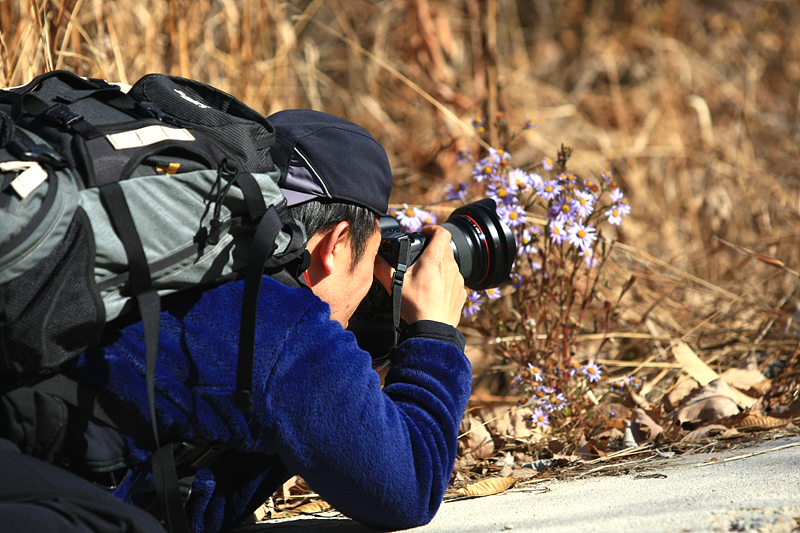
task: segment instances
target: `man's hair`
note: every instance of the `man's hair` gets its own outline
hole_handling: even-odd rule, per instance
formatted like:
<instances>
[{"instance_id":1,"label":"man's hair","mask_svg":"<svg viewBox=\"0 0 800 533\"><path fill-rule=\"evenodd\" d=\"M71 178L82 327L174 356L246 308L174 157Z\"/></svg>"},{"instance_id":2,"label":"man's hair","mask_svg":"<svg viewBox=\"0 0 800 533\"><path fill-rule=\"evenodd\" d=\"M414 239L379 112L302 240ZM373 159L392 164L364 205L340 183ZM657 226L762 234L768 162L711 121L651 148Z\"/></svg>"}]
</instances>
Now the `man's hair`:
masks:
<instances>
[{"instance_id":1,"label":"man's hair","mask_svg":"<svg viewBox=\"0 0 800 533\"><path fill-rule=\"evenodd\" d=\"M335 202L324 200L312 200L289 208L291 216L303 224L308 238L329 228L343 221L348 222L352 248L351 273L363 258L369 239L377 229L377 219L375 214L369 209L352 204Z\"/></svg>"}]
</instances>

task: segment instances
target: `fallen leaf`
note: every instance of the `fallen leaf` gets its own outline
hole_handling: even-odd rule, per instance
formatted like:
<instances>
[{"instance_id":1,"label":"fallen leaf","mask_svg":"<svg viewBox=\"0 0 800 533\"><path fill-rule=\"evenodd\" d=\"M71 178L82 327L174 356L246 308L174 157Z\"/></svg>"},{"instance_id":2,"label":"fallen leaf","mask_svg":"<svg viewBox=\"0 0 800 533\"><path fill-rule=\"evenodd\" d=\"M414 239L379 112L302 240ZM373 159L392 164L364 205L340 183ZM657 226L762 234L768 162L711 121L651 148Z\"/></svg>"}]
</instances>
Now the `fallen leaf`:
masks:
<instances>
[{"instance_id":1,"label":"fallen leaf","mask_svg":"<svg viewBox=\"0 0 800 533\"><path fill-rule=\"evenodd\" d=\"M746 391L765 381L766 377L757 369L746 369L732 368L725 371L722 376L728 384L741 390Z\"/></svg>"},{"instance_id":2,"label":"fallen leaf","mask_svg":"<svg viewBox=\"0 0 800 533\"><path fill-rule=\"evenodd\" d=\"M665 407L668 411L672 411L679 407L684 400L696 389L700 387L699 383L694 379L690 377L685 377L683 380L679 381L667 395L665 403Z\"/></svg>"},{"instance_id":3,"label":"fallen leaf","mask_svg":"<svg viewBox=\"0 0 800 533\"><path fill-rule=\"evenodd\" d=\"M592 439L594 446L599 450L604 452L608 450L609 444L619 440L621 442L624 436L623 432L619 429L615 428L610 428L595 435Z\"/></svg>"},{"instance_id":4,"label":"fallen leaf","mask_svg":"<svg viewBox=\"0 0 800 533\"><path fill-rule=\"evenodd\" d=\"M308 514L315 513L331 509L331 505L327 501L323 500L317 500L299 506L295 508L290 511L298 514Z\"/></svg>"},{"instance_id":5,"label":"fallen leaf","mask_svg":"<svg viewBox=\"0 0 800 533\"><path fill-rule=\"evenodd\" d=\"M777 427L781 427L789 423L789 419L782 419L773 417L754 414L748 414L745 418L736 424L736 427L744 431L755 431L771 429Z\"/></svg>"},{"instance_id":6,"label":"fallen leaf","mask_svg":"<svg viewBox=\"0 0 800 533\"><path fill-rule=\"evenodd\" d=\"M455 494L474 497L486 496L500 493L513 486L520 478L516 477L497 477L483 480L464 487L455 491Z\"/></svg>"},{"instance_id":7,"label":"fallen leaf","mask_svg":"<svg viewBox=\"0 0 800 533\"><path fill-rule=\"evenodd\" d=\"M696 380L699 384L703 386L719 378L718 374L699 358L693 350L688 345L683 342L678 342L673 348L673 354L678 362L689 375Z\"/></svg>"},{"instance_id":8,"label":"fallen leaf","mask_svg":"<svg viewBox=\"0 0 800 533\"><path fill-rule=\"evenodd\" d=\"M480 420L473 416L469 416L466 420L466 426L464 441L465 446L467 450L474 458L479 460L488 458L494 456L494 442L490 433L486 427Z\"/></svg>"},{"instance_id":9,"label":"fallen leaf","mask_svg":"<svg viewBox=\"0 0 800 533\"><path fill-rule=\"evenodd\" d=\"M722 438L741 434L734 428L729 428L723 425L717 424L710 424L712 425L703 426L688 433L682 440L682 442L698 441L703 439L715 437L716 438Z\"/></svg>"},{"instance_id":10,"label":"fallen leaf","mask_svg":"<svg viewBox=\"0 0 800 533\"><path fill-rule=\"evenodd\" d=\"M729 385L721 378L713 381L686 399L683 406L672 413L672 418L682 424L686 422L708 422L735 415L739 413L739 408L733 397L734 393Z\"/></svg>"},{"instance_id":11,"label":"fallen leaf","mask_svg":"<svg viewBox=\"0 0 800 533\"><path fill-rule=\"evenodd\" d=\"M663 427L654 421L644 410L637 408L632 411L631 428L632 432L637 444L647 443L653 441L659 434L663 432Z\"/></svg>"}]
</instances>

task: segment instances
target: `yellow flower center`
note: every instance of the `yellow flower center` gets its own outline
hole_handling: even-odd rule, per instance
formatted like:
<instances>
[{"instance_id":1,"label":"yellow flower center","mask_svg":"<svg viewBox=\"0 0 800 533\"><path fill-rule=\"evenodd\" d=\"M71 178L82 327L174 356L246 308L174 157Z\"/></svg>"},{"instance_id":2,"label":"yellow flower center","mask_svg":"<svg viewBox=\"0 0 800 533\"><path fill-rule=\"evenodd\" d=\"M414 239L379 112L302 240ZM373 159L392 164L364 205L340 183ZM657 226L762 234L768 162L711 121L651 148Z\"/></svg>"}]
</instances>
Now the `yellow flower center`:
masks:
<instances>
[{"instance_id":1,"label":"yellow flower center","mask_svg":"<svg viewBox=\"0 0 800 533\"><path fill-rule=\"evenodd\" d=\"M627 203L628 203L626 198L622 198L620 201L621 204L623 205L627 205Z\"/></svg>"},{"instance_id":2,"label":"yellow flower center","mask_svg":"<svg viewBox=\"0 0 800 533\"><path fill-rule=\"evenodd\" d=\"M410 208L405 211L405 215L408 217L414 217L415 215L414 210Z\"/></svg>"},{"instance_id":3,"label":"yellow flower center","mask_svg":"<svg viewBox=\"0 0 800 533\"><path fill-rule=\"evenodd\" d=\"M584 230L580 230L575 234L581 239L582 239L586 237L586 233Z\"/></svg>"},{"instance_id":4,"label":"yellow flower center","mask_svg":"<svg viewBox=\"0 0 800 533\"><path fill-rule=\"evenodd\" d=\"M544 187L544 191L548 193L552 192L554 189L555 188L551 185L547 185Z\"/></svg>"},{"instance_id":5,"label":"yellow flower center","mask_svg":"<svg viewBox=\"0 0 800 533\"><path fill-rule=\"evenodd\" d=\"M516 211L512 211L509 215L509 219L512 220L517 220L519 216L519 215Z\"/></svg>"},{"instance_id":6,"label":"yellow flower center","mask_svg":"<svg viewBox=\"0 0 800 533\"><path fill-rule=\"evenodd\" d=\"M618 217L619 215L619 210L617 209L613 209L612 212L612 216L614 217Z\"/></svg>"},{"instance_id":7,"label":"yellow flower center","mask_svg":"<svg viewBox=\"0 0 800 533\"><path fill-rule=\"evenodd\" d=\"M498 197L503 198L507 197L508 195L508 191L504 188L500 188L502 189L498 189L497 193Z\"/></svg>"},{"instance_id":8,"label":"yellow flower center","mask_svg":"<svg viewBox=\"0 0 800 533\"><path fill-rule=\"evenodd\" d=\"M492 172L492 167L488 165L487 165L482 168L482 170L483 174L490 175Z\"/></svg>"},{"instance_id":9,"label":"yellow flower center","mask_svg":"<svg viewBox=\"0 0 800 533\"><path fill-rule=\"evenodd\" d=\"M561 206L561 211L565 213L569 213L571 211L571 207L569 204L565 203Z\"/></svg>"},{"instance_id":10,"label":"yellow flower center","mask_svg":"<svg viewBox=\"0 0 800 533\"><path fill-rule=\"evenodd\" d=\"M580 197L579 201L582 206L586 206L587 204L587 202L585 198L584 197Z\"/></svg>"}]
</instances>

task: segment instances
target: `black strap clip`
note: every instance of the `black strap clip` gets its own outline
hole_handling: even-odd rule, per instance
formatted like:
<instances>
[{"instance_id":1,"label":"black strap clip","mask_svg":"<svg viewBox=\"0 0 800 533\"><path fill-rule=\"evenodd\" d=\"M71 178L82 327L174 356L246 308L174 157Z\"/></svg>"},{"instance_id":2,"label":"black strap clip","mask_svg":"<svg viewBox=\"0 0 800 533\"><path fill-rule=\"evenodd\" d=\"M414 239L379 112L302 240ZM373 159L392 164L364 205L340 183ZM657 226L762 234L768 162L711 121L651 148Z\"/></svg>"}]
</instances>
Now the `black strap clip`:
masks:
<instances>
[{"instance_id":1,"label":"black strap clip","mask_svg":"<svg viewBox=\"0 0 800 533\"><path fill-rule=\"evenodd\" d=\"M50 119L61 124L88 139L98 137L102 135L96 128L86 121L84 117L71 110L67 105L61 104L56 104L44 110L44 115Z\"/></svg>"},{"instance_id":2,"label":"black strap clip","mask_svg":"<svg viewBox=\"0 0 800 533\"><path fill-rule=\"evenodd\" d=\"M9 152L22 160L29 161L35 161L55 169L64 168L68 166L68 162L57 152L45 145L37 144L27 139L23 138L17 137L6 146Z\"/></svg>"}]
</instances>

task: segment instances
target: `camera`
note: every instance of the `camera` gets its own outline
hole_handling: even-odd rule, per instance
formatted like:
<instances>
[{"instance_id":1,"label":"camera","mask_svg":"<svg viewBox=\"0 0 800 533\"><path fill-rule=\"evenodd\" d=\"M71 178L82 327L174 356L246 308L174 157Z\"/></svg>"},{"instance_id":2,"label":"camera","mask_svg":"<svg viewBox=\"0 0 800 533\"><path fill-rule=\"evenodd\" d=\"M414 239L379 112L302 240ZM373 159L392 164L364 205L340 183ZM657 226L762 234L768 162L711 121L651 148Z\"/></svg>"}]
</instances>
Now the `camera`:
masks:
<instances>
[{"instance_id":1,"label":"camera","mask_svg":"<svg viewBox=\"0 0 800 533\"><path fill-rule=\"evenodd\" d=\"M380 282L374 280L370 291L360 304L350 321L348 329L355 334L360 347L372 354L374 367L381 368L390 361L392 348L396 345L402 324L399 319L399 309L402 286L402 274L423 252L429 238L424 233L404 233L395 217L387 216L380 219L381 241L378 252L396 271L393 291L398 291L394 296L388 293ZM457 208L442 226L451 233L451 248L466 286L474 290L483 290L501 285L508 280L517 252L516 241L510 228L498 217L494 200L488 198Z\"/></svg>"}]
</instances>

